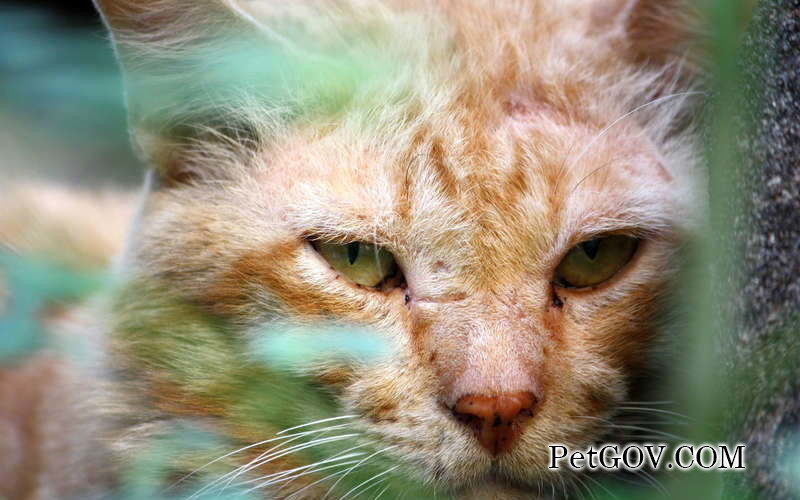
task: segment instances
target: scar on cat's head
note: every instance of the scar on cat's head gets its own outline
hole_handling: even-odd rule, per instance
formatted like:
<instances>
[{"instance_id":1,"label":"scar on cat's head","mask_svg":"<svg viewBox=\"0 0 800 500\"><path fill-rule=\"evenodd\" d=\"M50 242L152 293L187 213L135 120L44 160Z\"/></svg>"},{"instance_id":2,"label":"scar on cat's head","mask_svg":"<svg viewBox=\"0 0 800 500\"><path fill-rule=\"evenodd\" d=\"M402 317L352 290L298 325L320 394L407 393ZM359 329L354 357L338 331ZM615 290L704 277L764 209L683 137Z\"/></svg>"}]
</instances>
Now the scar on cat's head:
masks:
<instances>
[{"instance_id":1,"label":"scar on cat's head","mask_svg":"<svg viewBox=\"0 0 800 500\"><path fill-rule=\"evenodd\" d=\"M544 119L555 122L559 121L559 116L555 109L550 105L542 100L526 96L521 92L511 92L502 103L503 109L506 114L515 121L524 123Z\"/></svg>"}]
</instances>

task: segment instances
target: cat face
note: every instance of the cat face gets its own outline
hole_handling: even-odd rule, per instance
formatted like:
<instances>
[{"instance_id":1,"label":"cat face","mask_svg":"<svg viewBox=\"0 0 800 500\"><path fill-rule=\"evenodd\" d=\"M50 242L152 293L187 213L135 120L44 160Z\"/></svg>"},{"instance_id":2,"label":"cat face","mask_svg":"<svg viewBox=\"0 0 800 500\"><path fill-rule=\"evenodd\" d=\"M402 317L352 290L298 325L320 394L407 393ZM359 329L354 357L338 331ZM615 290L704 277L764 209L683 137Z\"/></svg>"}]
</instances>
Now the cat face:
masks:
<instances>
[{"instance_id":1,"label":"cat face","mask_svg":"<svg viewBox=\"0 0 800 500\"><path fill-rule=\"evenodd\" d=\"M133 117L141 146L157 168L126 258L126 276L154 291L117 306L116 351L150 406L172 415L214 416L241 430L237 438L275 430L258 428L221 392L243 380L239 362L230 363L265 326L278 322L360 325L391 345L391 355L370 363L317 363L309 372L336 389L358 426L416 474L456 490L497 483L526 487L548 478L546 445L557 443L580 449L601 438L620 404L629 398L633 380L647 370L656 338L653 324L675 268L674 254L692 225L695 154L686 128L681 128L685 81L679 73L641 66L626 34L624 16L581 5L422 6L404 2L332 12L314 4L278 8L267 2L257 8L208 11L242 22L290 19L304 27L289 41L327 53L322 27L334 27L356 39L346 42L359 70L333 91L327 83L303 79L301 96L264 105L257 92L234 104L243 93L221 93L231 101L227 113L247 134L201 125L189 139L169 128L186 104L168 102L156 111L146 102L164 80L153 83L151 62L128 63ZM186 346L164 350L147 346L180 337L200 344L205 337L196 321L165 320L154 338L136 334L137 315L166 315L175 297L224 322L234 343L217 360ZM123 62L148 38L125 38L128 18L114 10L116 2L100 2L117 34ZM155 23L181 23L171 6L138 6ZM186 37L164 58L199 58ZM200 365L204 377L193 379L183 365ZM385 60L362 62L379 53Z\"/></svg>"}]
</instances>

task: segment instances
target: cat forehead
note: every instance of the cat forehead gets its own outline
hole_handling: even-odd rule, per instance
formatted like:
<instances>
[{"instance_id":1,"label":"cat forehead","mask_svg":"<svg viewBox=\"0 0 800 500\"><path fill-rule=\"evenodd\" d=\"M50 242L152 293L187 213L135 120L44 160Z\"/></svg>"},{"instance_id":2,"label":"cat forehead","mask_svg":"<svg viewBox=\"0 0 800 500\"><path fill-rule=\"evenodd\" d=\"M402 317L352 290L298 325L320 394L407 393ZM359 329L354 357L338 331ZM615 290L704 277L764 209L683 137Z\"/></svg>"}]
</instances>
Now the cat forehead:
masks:
<instances>
[{"instance_id":1,"label":"cat forehead","mask_svg":"<svg viewBox=\"0 0 800 500\"><path fill-rule=\"evenodd\" d=\"M657 203L664 203L663 191L674 182L654 144L635 127L621 127L613 132L585 124L571 123L543 104L522 111L518 100L513 110L506 101L498 106L506 116L489 126L453 127L453 121L418 123L390 138L338 129L322 137L316 134L296 134L269 154L271 158L262 174L263 182L294 193L296 198L337 208L338 212L369 213L369 224L374 224L374 218L420 217L438 210L437 216L462 211L528 214L567 213L570 206L582 214L603 212L604 208L624 206L627 199L641 205L643 194ZM537 105L526 101L525 106Z\"/></svg>"}]
</instances>

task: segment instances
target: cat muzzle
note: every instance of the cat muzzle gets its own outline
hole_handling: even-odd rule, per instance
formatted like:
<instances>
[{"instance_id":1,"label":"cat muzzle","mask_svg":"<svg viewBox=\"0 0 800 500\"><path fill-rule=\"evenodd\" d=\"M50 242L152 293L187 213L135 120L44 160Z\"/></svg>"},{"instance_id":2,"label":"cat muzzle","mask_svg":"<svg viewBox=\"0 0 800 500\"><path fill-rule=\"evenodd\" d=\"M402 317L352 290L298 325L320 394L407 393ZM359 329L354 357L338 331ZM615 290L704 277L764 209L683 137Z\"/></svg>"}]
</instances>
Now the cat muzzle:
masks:
<instances>
[{"instance_id":1,"label":"cat muzzle","mask_svg":"<svg viewBox=\"0 0 800 500\"><path fill-rule=\"evenodd\" d=\"M538 401L532 392L517 392L495 395L497 396L469 395L460 398L452 409L453 415L461 422L472 430L481 446L488 451L491 455L496 456L512 449L521 433L525 422L533 416L533 411Z\"/></svg>"}]
</instances>

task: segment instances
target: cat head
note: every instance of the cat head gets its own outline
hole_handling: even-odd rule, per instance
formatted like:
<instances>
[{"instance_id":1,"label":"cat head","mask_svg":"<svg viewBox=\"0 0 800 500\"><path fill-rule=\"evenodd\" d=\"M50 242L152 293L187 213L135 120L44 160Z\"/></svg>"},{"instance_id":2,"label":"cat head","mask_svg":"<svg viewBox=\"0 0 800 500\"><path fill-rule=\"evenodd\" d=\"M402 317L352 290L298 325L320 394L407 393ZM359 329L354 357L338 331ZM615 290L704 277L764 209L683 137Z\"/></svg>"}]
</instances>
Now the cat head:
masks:
<instances>
[{"instance_id":1,"label":"cat head","mask_svg":"<svg viewBox=\"0 0 800 500\"><path fill-rule=\"evenodd\" d=\"M268 325L333 323L367 327L392 345L392 354L373 363L316 363L312 372L321 382L335 386L360 427L421 477L457 489L493 482L530 486L548 478L547 444L585 447L609 432L606 424L654 360L655 321L676 269L675 254L699 220L697 153L690 120L692 68L678 42L667 48L655 40L685 39L671 16L678 2L453 2L278 2L97 0L113 34L126 77L135 144L153 168L136 229L131 236L124 274L140 291L118 302L114 351L150 407L167 414L217 418L241 440L277 430L258 428L252 411L244 411L238 392L255 376L246 347ZM202 311L203 321L183 314L187 307ZM209 333L210 325L224 324L224 334Z\"/></svg>"}]
</instances>

